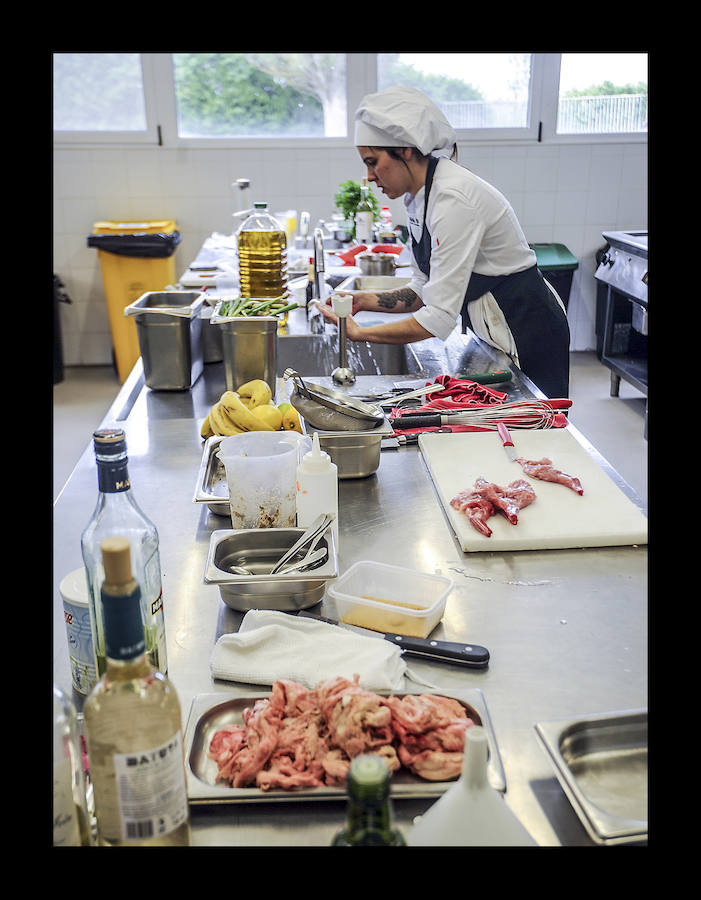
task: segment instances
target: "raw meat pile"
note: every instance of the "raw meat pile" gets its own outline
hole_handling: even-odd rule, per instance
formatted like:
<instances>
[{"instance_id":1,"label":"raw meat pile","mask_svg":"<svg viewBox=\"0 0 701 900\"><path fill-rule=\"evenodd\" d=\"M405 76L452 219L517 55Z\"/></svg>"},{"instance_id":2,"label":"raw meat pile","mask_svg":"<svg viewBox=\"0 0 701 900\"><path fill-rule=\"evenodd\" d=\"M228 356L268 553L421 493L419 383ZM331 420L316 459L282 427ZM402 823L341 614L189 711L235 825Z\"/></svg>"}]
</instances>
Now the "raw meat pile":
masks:
<instances>
[{"instance_id":1,"label":"raw meat pile","mask_svg":"<svg viewBox=\"0 0 701 900\"><path fill-rule=\"evenodd\" d=\"M474 528L488 538L493 533L486 520L499 512L505 516L511 524L517 525L519 510L530 504L536 499L536 494L530 484L523 479L514 481L505 488L478 477L473 488L461 491L450 500L450 506L465 514ZM537 461L517 458L525 474L536 479L564 485L583 496L583 489L579 479L554 468L551 459L545 458Z\"/></svg>"},{"instance_id":2,"label":"raw meat pile","mask_svg":"<svg viewBox=\"0 0 701 900\"><path fill-rule=\"evenodd\" d=\"M522 467L525 474L540 480L562 484L568 487L577 493L583 496L583 489L580 480L577 478L566 474L554 468L550 459L546 458L537 461L520 458L515 459Z\"/></svg>"},{"instance_id":3,"label":"raw meat pile","mask_svg":"<svg viewBox=\"0 0 701 900\"><path fill-rule=\"evenodd\" d=\"M475 480L474 487L460 492L450 500L450 505L466 515L475 529L488 537L493 533L486 520L499 512L505 516L511 524L517 525L519 511L535 501L536 495L532 487L524 479L513 481L505 489L480 477Z\"/></svg>"},{"instance_id":4,"label":"raw meat pile","mask_svg":"<svg viewBox=\"0 0 701 900\"><path fill-rule=\"evenodd\" d=\"M457 700L429 694L386 697L360 688L357 675L353 682L341 677L321 682L313 691L294 681L280 680L273 683L271 697L256 700L253 706L243 711L243 724L229 724L213 734L208 753L218 766L217 780L230 783L234 788L256 785L263 790L332 786L345 783L351 760L362 752L382 755L392 773L403 765L422 778L433 781L441 781L458 777L462 767L465 729L475 724Z\"/></svg>"}]
</instances>

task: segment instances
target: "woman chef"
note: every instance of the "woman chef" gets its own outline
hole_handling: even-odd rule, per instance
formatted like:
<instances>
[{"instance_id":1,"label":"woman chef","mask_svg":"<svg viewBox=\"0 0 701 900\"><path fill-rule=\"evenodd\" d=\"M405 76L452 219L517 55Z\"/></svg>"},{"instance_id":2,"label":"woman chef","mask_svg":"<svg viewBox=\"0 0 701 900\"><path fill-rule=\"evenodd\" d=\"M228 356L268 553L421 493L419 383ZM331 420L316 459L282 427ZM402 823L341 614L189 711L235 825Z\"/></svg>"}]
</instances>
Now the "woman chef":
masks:
<instances>
[{"instance_id":1,"label":"woman chef","mask_svg":"<svg viewBox=\"0 0 701 900\"><path fill-rule=\"evenodd\" d=\"M362 291L353 293L352 313L366 311L414 313L398 321L360 327L349 315L346 332L349 340L379 343L410 343L434 337L447 340L461 313L464 323L483 340L506 353L548 398L568 397L569 373L569 331L565 310L557 294L546 284L510 204L495 188L452 160L457 156L456 135L444 115L426 95L412 88L394 87L364 97L356 113L355 144L368 172L368 181L376 183L388 198L404 197L411 240L413 275L411 283L398 289L378 292ZM319 307L326 319L336 322L329 300ZM433 155L452 151L451 157Z\"/></svg>"}]
</instances>

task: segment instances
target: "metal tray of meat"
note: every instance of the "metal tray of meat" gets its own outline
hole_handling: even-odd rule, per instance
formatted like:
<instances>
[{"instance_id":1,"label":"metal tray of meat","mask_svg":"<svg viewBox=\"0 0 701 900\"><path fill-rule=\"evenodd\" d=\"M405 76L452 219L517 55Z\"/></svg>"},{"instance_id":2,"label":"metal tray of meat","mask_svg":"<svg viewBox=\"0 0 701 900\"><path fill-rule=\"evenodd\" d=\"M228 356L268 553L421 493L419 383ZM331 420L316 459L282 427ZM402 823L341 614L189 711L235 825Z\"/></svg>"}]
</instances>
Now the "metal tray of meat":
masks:
<instances>
[{"instance_id":1,"label":"metal tray of meat","mask_svg":"<svg viewBox=\"0 0 701 900\"><path fill-rule=\"evenodd\" d=\"M616 844L647 841L648 826L648 720L647 709L598 714L579 719L554 722L536 723L535 728L538 737L555 770L559 782L590 837L598 844Z\"/></svg>"},{"instance_id":2,"label":"metal tray of meat","mask_svg":"<svg viewBox=\"0 0 701 900\"><path fill-rule=\"evenodd\" d=\"M206 503L212 513L223 516L230 516L229 499L229 491L224 464L216 453L224 436L213 436L207 439L204 446L193 499L194 503Z\"/></svg>"},{"instance_id":3,"label":"metal tray of meat","mask_svg":"<svg viewBox=\"0 0 701 900\"><path fill-rule=\"evenodd\" d=\"M345 786L300 788L292 790L274 789L264 791L255 786L236 788L216 781L217 765L208 755L208 747L216 731L229 724L242 723L242 712L258 699L270 696L271 691L254 692L244 689L233 693L213 693L196 695L192 702L185 731L185 749L188 795L191 804L244 803L295 802L342 799L346 797ZM468 715L487 732L490 752L488 770L489 783L497 790L502 792L506 790L505 776L494 733L485 701L481 691L476 688L453 693L426 690L395 692L394 696L403 697L410 693L434 693L457 700L464 706ZM455 781L432 782L422 779L402 767L392 775L391 796L397 798L434 798L444 793ZM386 697L390 692L376 691Z\"/></svg>"}]
</instances>

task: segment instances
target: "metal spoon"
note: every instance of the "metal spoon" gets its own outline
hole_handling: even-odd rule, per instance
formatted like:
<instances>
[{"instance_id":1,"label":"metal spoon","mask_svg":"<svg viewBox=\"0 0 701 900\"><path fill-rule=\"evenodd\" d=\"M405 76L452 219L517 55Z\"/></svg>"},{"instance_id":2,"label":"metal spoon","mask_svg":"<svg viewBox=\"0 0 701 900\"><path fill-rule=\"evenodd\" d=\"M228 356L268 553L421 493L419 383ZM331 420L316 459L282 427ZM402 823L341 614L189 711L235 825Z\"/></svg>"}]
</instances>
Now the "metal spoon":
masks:
<instances>
[{"instance_id":1,"label":"metal spoon","mask_svg":"<svg viewBox=\"0 0 701 900\"><path fill-rule=\"evenodd\" d=\"M321 514L300 538L280 559L271 570L270 574L275 574L307 544L310 543L328 530L334 519L334 515L325 514Z\"/></svg>"},{"instance_id":2,"label":"metal spoon","mask_svg":"<svg viewBox=\"0 0 701 900\"><path fill-rule=\"evenodd\" d=\"M315 551L311 550L304 558L290 565L286 565L278 570L276 565L276 571L269 574L286 574L309 566L317 562L328 555L328 547L322 547ZM230 571L234 574L249 576L256 574L246 568L241 566L230 566Z\"/></svg>"},{"instance_id":3,"label":"metal spoon","mask_svg":"<svg viewBox=\"0 0 701 900\"><path fill-rule=\"evenodd\" d=\"M300 561L284 567L277 572L277 574L288 574L295 571L305 569L318 562L324 559L328 556L328 547L323 547L309 553Z\"/></svg>"}]
</instances>

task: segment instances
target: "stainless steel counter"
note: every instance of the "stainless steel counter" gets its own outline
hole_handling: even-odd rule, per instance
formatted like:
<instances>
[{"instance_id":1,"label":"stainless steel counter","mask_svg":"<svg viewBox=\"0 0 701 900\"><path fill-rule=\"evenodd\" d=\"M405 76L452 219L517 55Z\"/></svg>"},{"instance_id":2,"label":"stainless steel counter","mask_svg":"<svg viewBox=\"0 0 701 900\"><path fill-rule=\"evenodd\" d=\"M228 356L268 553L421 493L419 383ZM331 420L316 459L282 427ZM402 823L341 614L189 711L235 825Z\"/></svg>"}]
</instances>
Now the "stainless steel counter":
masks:
<instances>
[{"instance_id":1,"label":"stainless steel counter","mask_svg":"<svg viewBox=\"0 0 701 900\"><path fill-rule=\"evenodd\" d=\"M339 482L340 572L359 559L368 558L450 576L455 584L436 635L451 640L469 640L490 648L490 666L482 672L412 660L411 668L445 691L480 688L489 711L506 777L506 801L540 845L591 845L591 841L572 808L535 736L534 723L647 706L647 547L463 554L456 542L417 447L383 450L378 472L367 478ZM145 387L139 360L102 424L123 426L127 438L130 477L137 500L159 529L170 676L179 693L185 726L192 698L202 693L261 690L212 680L209 669L210 652L220 634L237 629L241 618L221 602L217 586L202 583L211 532L230 523L191 501L202 450L199 424L225 388L223 363L210 364L189 392L155 392ZM193 845L328 845L345 814L342 802L304 802L192 807ZM85 435L86 449L54 506L54 681L70 693L71 683L59 583L64 574L81 565L80 535L96 504L97 480L90 433ZM473 337L454 334L446 346L433 340L413 347L432 375L513 367L509 360ZM394 802L395 818L406 829L431 801L404 800ZM495 386L514 399L539 393L518 371L512 384ZM360 393L391 385L398 377L361 376L352 390ZM641 509L642 504L581 434L568 427ZM336 614L330 598L314 610L324 615ZM279 380L278 403L291 386ZM72 694L80 709L83 697Z\"/></svg>"}]
</instances>

